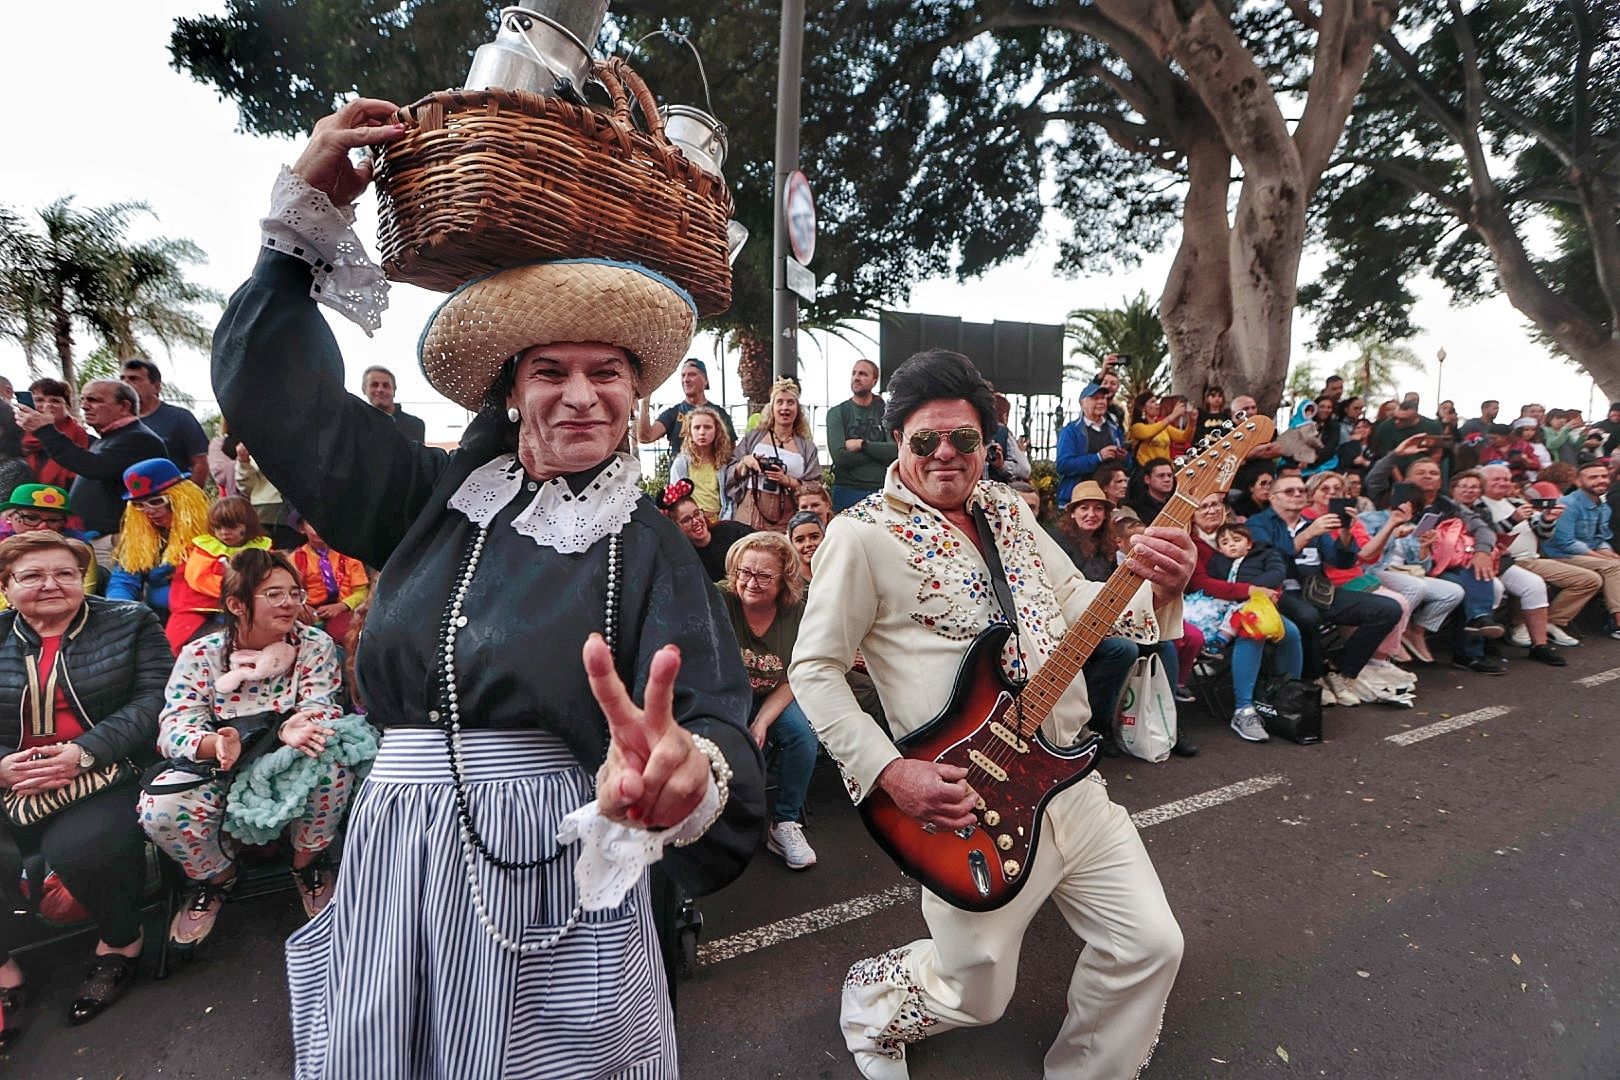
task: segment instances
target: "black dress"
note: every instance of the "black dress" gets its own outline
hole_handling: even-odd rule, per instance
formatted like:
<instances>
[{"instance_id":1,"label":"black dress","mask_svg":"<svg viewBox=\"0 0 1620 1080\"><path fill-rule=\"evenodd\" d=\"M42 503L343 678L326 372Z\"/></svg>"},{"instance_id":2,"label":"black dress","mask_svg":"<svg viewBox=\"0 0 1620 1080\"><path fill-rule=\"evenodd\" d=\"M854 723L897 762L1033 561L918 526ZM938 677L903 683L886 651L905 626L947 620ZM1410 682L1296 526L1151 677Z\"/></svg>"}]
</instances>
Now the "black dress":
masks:
<instances>
[{"instance_id":1,"label":"black dress","mask_svg":"<svg viewBox=\"0 0 1620 1080\"><path fill-rule=\"evenodd\" d=\"M432 725L439 629L460 562L477 527L447 502L474 469L509 450L505 417L482 413L469 427L461 449L453 454L409 442L389 417L344 390L342 358L330 330L311 298L309 267L291 256L265 250L249 280L233 295L214 339L212 379L231 430L251 446L264 473L333 546L382 569L355 665L370 721L380 727ZM514 531L509 524L534 498L527 483L492 522L479 570L463 605L470 621L459 633L457 652L463 727L548 730L563 738L585 769L594 773L607 754L607 728L588 686L579 653L588 634L602 630L608 541L602 540L580 555L562 554ZM687 848L670 848L660 865L691 896L711 892L737 877L758 845L765 815L761 757L746 728L751 696L721 601L688 539L643 496L624 530L617 666L634 698L642 700L652 655L667 643L679 645L683 659L673 704L677 723L719 745L734 773L726 810L701 841ZM592 483L594 471L567 479L576 492Z\"/></svg>"}]
</instances>

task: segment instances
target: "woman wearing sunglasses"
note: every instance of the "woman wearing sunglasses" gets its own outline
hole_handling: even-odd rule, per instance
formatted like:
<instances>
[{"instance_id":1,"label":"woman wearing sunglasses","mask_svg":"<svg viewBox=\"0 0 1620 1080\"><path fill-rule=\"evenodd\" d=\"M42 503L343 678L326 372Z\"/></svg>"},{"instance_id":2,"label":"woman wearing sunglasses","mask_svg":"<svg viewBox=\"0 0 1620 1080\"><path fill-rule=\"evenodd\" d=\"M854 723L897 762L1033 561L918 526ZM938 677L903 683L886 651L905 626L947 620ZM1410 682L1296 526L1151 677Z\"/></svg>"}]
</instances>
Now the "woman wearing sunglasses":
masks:
<instances>
[{"instance_id":1,"label":"woman wearing sunglasses","mask_svg":"<svg viewBox=\"0 0 1620 1080\"><path fill-rule=\"evenodd\" d=\"M326 854L345 812L352 784L351 770L322 753L340 715L340 670L336 644L324 631L297 623L305 597L295 568L282 554L251 548L233 557L225 571L221 591L227 627L184 646L169 679L159 723L158 751L175 765L148 781L137 805L141 824L155 844L181 866L187 883L169 930L171 947L190 953L211 934L224 899L236 878L236 841L223 829L231 776L199 775L192 766L201 763L233 770L244 748L244 732L233 721L272 712L286 717L259 736L321 760L320 774L301 813L289 828L294 879L307 917L314 918L330 898L335 876Z\"/></svg>"},{"instance_id":2,"label":"woman wearing sunglasses","mask_svg":"<svg viewBox=\"0 0 1620 1080\"><path fill-rule=\"evenodd\" d=\"M759 747L774 747L780 777L771 799L771 823L767 839L768 849L782 857L790 869L803 870L815 864L817 855L805 839L800 819L820 743L785 678L803 613L803 588L798 557L791 543L778 532L755 532L734 543L727 555L727 579L721 590L753 693L749 728Z\"/></svg>"},{"instance_id":3,"label":"woman wearing sunglasses","mask_svg":"<svg viewBox=\"0 0 1620 1080\"><path fill-rule=\"evenodd\" d=\"M170 586L176 570L185 564L194 537L209 532L207 495L167 458L155 458L136 463L124 472L126 507L122 516L121 530L113 549L113 568L107 590L107 598L145 602L165 622L169 615Z\"/></svg>"}]
</instances>

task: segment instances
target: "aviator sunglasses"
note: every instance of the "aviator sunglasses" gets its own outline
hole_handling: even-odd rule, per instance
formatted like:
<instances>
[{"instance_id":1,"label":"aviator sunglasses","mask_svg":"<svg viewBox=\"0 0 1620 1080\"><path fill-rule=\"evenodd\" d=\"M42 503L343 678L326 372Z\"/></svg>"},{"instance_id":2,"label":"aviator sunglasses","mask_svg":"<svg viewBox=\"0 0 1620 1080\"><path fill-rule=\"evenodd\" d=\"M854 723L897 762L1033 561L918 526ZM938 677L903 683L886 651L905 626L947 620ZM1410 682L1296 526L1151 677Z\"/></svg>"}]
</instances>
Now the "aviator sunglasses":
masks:
<instances>
[{"instance_id":1,"label":"aviator sunglasses","mask_svg":"<svg viewBox=\"0 0 1620 1080\"><path fill-rule=\"evenodd\" d=\"M911 434L908 439L909 445L913 454L919 457L928 457L934 454L943 439L948 439L952 447L960 454L971 454L980 449L983 441L982 433L975 427L960 427L948 432L929 429L921 429Z\"/></svg>"}]
</instances>

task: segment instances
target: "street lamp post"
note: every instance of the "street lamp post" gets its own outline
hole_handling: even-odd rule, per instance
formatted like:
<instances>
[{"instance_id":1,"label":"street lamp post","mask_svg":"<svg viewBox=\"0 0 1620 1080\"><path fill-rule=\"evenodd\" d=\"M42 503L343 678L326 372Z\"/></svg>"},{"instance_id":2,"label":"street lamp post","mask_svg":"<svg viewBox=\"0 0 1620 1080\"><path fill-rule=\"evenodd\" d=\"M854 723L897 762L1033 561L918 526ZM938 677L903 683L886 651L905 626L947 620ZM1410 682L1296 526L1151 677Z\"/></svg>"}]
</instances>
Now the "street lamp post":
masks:
<instances>
[{"instance_id":1,"label":"street lamp post","mask_svg":"<svg viewBox=\"0 0 1620 1080\"><path fill-rule=\"evenodd\" d=\"M1443 365L1448 354L1443 346L1437 350L1437 381L1435 405L1436 411L1441 398L1441 390L1443 383Z\"/></svg>"}]
</instances>

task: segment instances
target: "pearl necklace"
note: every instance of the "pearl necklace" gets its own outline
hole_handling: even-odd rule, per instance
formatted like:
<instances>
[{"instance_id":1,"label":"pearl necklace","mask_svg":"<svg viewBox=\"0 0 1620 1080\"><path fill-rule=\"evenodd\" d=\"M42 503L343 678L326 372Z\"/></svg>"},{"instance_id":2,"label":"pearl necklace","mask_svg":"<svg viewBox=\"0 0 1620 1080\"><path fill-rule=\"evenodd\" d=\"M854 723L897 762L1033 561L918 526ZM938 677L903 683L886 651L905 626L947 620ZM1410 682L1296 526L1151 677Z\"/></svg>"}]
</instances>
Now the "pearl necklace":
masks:
<instances>
[{"instance_id":1,"label":"pearl necklace","mask_svg":"<svg viewBox=\"0 0 1620 1080\"><path fill-rule=\"evenodd\" d=\"M503 949L514 954L532 954L550 949L579 922L583 907L577 902L566 922L554 935L535 943L517 943L504 934L489 915L478 878L479 857L502 870L527 870L546 865L561 855L561 849L547 857L526 861L503 859L492 852L474 826L462 777L462 731L454 648L459 631L469 621L463 611L466 595L479 565L490 527L487 523L479 528L463 559L461 572L441 626L442 653L439 666L440 708L431 718L441 720L446 736L465 875L477 919L487 934ZM615 648L618 607L618 582L622 561L621 538L617 532L609 537L604 614L604 638L611 652Z\"/></svg>"}]
</instances>

